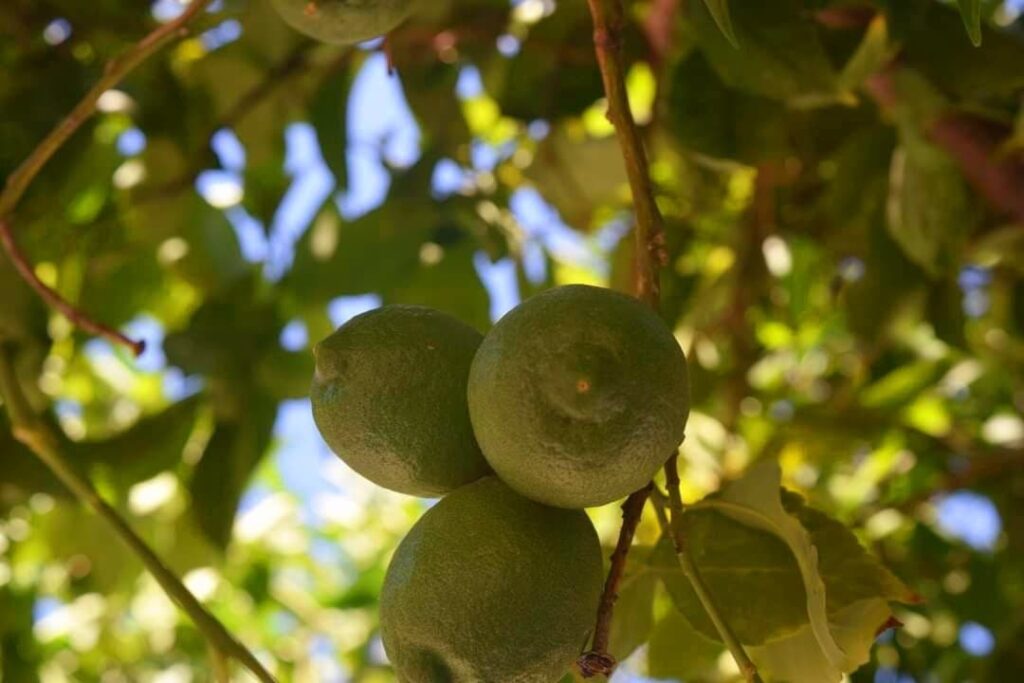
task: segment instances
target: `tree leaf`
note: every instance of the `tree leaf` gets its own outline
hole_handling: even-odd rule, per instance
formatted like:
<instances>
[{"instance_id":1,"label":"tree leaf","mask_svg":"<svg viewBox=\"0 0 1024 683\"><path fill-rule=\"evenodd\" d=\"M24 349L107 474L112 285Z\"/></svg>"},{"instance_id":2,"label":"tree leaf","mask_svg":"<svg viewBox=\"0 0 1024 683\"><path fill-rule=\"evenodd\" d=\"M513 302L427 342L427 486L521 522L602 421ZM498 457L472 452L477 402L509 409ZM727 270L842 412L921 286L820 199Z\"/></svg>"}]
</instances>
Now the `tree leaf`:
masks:
<instances>
[{"instance_id":1,"label":"tree leaf","mask_svg":"<svg viewBox=\"0 0 1024 683\"><path fill-rule=\"evenodd\" d=\"M829 676L818 680L836 680L863 664L866 647L888 615L874 619L891 599L913 603L917 598L907 587L865 552L851 532L838 522L804 505L801 498L788 492L780 495L778 466L770 461L755 466L741 479L727 486L722 492L688 508L685 519L688 545L724 616L745 644L763 646L771 662L776 644L798 639L802 647L813 648L814 660L827 664ZM705 615L693 619L692 614L702 611L682 572L667 569L666 586L679 609L701 633L718 640ZM793 683L811 683L812 678L793 679ZM764 589L765 576L770 576L772 588ZM668 568L668 557L661 555L660 565ZM721 580L727 569L731 575L729 583Z\"/></svg>"},{"instance_id":2,"label":"tree leaf","mask_svg":"<svg viewBox=\"0 0 1024 683\"><path fill-rule=\"evenodd\" d=\"M520 51L513 59L495 63L486 76L487 91L493 93L503 114L527 120L541 118L554 120L580 114L603 95L602 83L592 43L592 22L585 3L562 3L557 10L533 26ZM623 45L630 46L638 44L633 26L629 23ZM564 46L553 50L551 46Z\"/></svg>"},{"instance_id":3,"label":"tree leaf","mask_svg":"<svg viewBox=\"0 0 1024 683\"><path fill-rule=\"evenodd\" d=\"M805 626L793 635L759 646L752 647L747 651L762 673L768 675L770 680L785 681L789 683L835 683L844 679L843 672L825 657L810 626ZM881 599L867 599L852 604L831 615L829 625L839 646L854 669L869 661L871 648L879 628L886 624L892 613L887 602Z\"/></svg>"},{"instance_id":4,"label":"tree leaf","mask_svg":"<svg viewBox=\"0 0 1024 683\"><path fill-rule=\"evenodd\" d=\"M678 612L673 610L668 612L655 626L650 635L647 657L648 667L648 675L657 679L700 680L713 680L713 675L718 671L718 660L724 648L721 644L709 639L696 629Z\"/></svg>"},{"instance_id":5,"label":"tree leaf","mask_svg":"<svg viewBox=\"0 0 1024 683\"><path fill-rule=\"evenodd\" d=\"M799 2L788 0L766 3L761 0L731 0L732 25L743 49L737 50L723 34L705 3L697 2L689 3L698 43L711 65L726 84L749 93L783 101L794 106L817 106L835 103L839 98L836 77L828 57L819 40L816 27Z\"/></svg>"},{"instance_id":6,"label":"tree leaf","mask_svg":"<svg viewBox=\"0 0 1024 683\"><path fill-rule=\"evenodd\" d=\"M400 285L386 289L383 294L385 303L405 303L432 307L455 316L479 330L485 330L490 326L489 297L475 270L473 259L477 251L475 243L471 240L460 236L459 241L446 247L438 245L436 249L430 248L431 258L439 258L435 261L419 259L408 280Z\"/></svg>"},{"instance_id":7,"label":"tree leaf","mask_svg":"<svg viewBox=\"0 0 1024 683\"><path fill-rule=\"evenodd\" d=\"M972 43L976 47L980 46L982 42L981 21L981 0L958 0L958 4L960 12L964 25Z\"/></svg>"},{"instance_id":8,"label":"tree leaf","mask_svg":"<svg viewBox=\"0 0 1024 683\"><path fill-rule=\"evenodd\" d=\"M887 206L887 223L890 233L909 258L933 275L951 271L959 264L961 245L973 226L975 217L971 193L958 168L945 154L925 143L904 143L893 154L890 176L890 188Z\"/></svg>"},{"instance_id":9,"label":"tree leaf","mask_svg":"<svg viewBox=\"0 0 1024 683\"><path fill-rule=\"evenodd\" d=\"M875 73L888 62L894 52L889 40L889 36L887 20L883 14L878 14L870 23L857 49L847 62L838 78L838 89L851 93L860 87L869 76Z\"/></svg>"},{"instance_id":10,"label":"tree leaf","mask_svg":"<svg viewBox=\"0 0 1024 683\"><path fill-rule=\"evenodd\" d=\"M316 131L325 162L335 177L338 192L347 189L348 179L347 142L348 136L348 101L353 79L352 71L346 65L338 69L324 80L319 89L315 94L310 105L310 120Z\"/></svg>"},{"instance_id":11,"label":"tree leaf","mask_svg":"<svg viewBox=\"0 0 1024 683\"><path fill-rule=\"evenodd\" d=\"M194 427L200 400L198 396L179 401L156 415L141 419L128 429L106 440L79 443L74 447L79 459L91 467L101 468L107 476L123 490L131 486L177 466Z\"/></svg>"},{"instance_id":12,"label":"tree leaf","mask_svg":"<svg viewBox=\"0 0 1024 683\"><path fill-rule=\"evenodd\" d=\"M704 4L722 33L733 46L739 49L740 45L735 33L732 23L729 6L729 0L704 0Z\"/></svg>"},{"instance_id":13,"label":"tree leaf","mask_svg":"<svg viewBox=\"0 0 1024 683\"><path fill-rule=\"evenodd\" d=\"M239 502L252 474L269 447L278 404L261 396L253 396L242 406L238 419L218 421L202 458L197 465L189 485L192 503L191 510L201 531L218 548L227 548Z\"/></svg>"},{"instance_id":14,"label":"tree leaf","mask_svg":"<svg viewBox=\"0 0 1024 683\"><path fill-rule=\"evenodd\" d=\"M999 96L1013 96L1024 84L1024 71L1019 66L1024 60L1024 41L1018 33L1006 30L990 31L981 45L976 48L964 39L964 21L955 9L946 4L922 0L896 0L889 3L888 13L894 38L902 44L907 63L919 70L942 91L964 99L978 99Z\"/></svg>"},{"instance_id":15,"label":"tree leaf","mask_svg":"<svg viewBox=\"0 0 1024 683\"><path fill-rule=\"evenodd\" d=\"M793 633L807 622L805 591L797 562L784 542L772 534L745 524L719 512L691 507L683 517L687 546L703 578L737 636L746 644L758 644ZM658 564L671 569L666 585L676 605L693 626L707 637L718 640L717 630L705 612L687 579L678 570L678 561L670 543L661 543L657 548Z\"/></svg>"},{"instance_id":16,"label":"tree leaf","mask_svg":"<svg viewBox=\"0 0 1024 683\"><path fill-rule=\"evenodd\" d=\"M670 114L670 131L682 146L691 151L716 158L730 159L750 164L783 158L789 151L784 107L776 101L727 87L702 53L696 51L673 67L667 99Z\"/></svg>"}]
</instances>

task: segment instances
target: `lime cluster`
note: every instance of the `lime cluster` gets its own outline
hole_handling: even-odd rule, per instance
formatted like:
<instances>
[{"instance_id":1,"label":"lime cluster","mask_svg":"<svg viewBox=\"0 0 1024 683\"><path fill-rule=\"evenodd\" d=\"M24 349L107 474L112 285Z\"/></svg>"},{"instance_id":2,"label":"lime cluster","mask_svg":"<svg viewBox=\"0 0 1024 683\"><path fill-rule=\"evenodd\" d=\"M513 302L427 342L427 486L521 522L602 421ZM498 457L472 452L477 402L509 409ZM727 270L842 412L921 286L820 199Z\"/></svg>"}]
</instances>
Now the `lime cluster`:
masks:
<instances>
[{"instance_id":1,"label":"lime cluster","mask_svg":"<svg viewBox=\"0 0 1024 683\"><path fill-rule=\"evenodd\" d=\"M313 416L326 442L350 467L377 484L399 492L443 499L424 514L395 551L381 593L381 636L399 679L410 683L500 681L551 683L566 673L591 630L602 585L602 557L596 532L582 508L620 499L645 484L681 443L689 406L686 361L677 341L657 316L632 298L601 288L567 285L529 299L498 322L486 337L449 315L419 306L387 306L355 317L316 347L316 368L312 389Z\"/></svg>"}]
</instances>

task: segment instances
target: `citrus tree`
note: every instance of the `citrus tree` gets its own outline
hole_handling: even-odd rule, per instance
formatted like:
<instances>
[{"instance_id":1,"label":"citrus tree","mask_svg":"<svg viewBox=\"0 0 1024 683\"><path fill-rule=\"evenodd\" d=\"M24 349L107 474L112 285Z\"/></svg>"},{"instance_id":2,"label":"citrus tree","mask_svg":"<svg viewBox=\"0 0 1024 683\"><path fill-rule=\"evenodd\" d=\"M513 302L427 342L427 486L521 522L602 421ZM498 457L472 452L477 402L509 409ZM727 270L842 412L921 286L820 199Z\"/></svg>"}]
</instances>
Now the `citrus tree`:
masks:
<instances>
[{"instance_id":1,"label":"citrus tree","mask_svg":"<svg viewBox=\"0 0 1024 683\"><path fill-rule=\"evenodd\" d=\"M5 0L0 9L0 411L0 681L408 681L412 683L626 681L1016 681L1024 672L1024 3L1014 0L157 0Z\"/></svg>"}]
</instances>

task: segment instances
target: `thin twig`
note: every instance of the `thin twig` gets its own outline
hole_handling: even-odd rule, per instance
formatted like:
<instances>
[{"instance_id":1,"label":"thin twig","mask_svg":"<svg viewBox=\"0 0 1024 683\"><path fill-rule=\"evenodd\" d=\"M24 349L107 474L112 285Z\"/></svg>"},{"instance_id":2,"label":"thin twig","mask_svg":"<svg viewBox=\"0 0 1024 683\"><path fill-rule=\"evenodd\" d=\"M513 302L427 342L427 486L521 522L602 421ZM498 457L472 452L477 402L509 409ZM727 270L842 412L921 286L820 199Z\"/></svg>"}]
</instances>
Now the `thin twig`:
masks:
<instances>
[{"instance_id":1,"label":"thin twig","mask_svg":"<svg viewBox=\"0 0 1024 683\"><path fill-rule=\"evenodd\" d=\"M621 51L621 38L624 16L621 0L587 0L593 20L595 49L608 103L608 117L616 129L632 192L636 217L634 233L635 245L635 295L657 312L660 300L659 269L665 260L664 249L663 220L655 199L646 153L630 107L625 82L625 68ZM614 606L630 548L646 502L653 484L649 484L629 496L623 505L623 521L598 609L591 649L577 659L577 666L584 677L610 674L616 666L615 658L607 651Z\"/></svg>"},{"instance_id":2,"label":"thin twig","mask_svg":"<svg viewBox=\"0 0 1024 683\"><path fill-rule=\"evenodd\" d=\"M673 455L665 465L665 470L671 516L670 522L666 517L663 510L659 516L659 521L663 526L663 531L670 536L681 568L724 643L736 662L742 675L750 683L762 683L756 667L747 654L742 644L720 612L712 594L701 576L691 556L686 549L686 542L682 519L684 512L680 491L680 480L678 472L677 455Z\"/></svg>"},{"instance_id":3,"label":"thin twig","mask_svg":"<svg viewBox=\"0 0 1024 683\"><path fill-rule=\"evenodd\" d=\"M31 183L49 160L94 113L101 96L116 85L135 68L169 42L186 31L186 25L210 4L211 0L194 0L178 18L157 28L125 52L108 63L103 75L74 108L39 144L22 164L8 177L0 199L0 241L21 276L49 305L57 309L79 328L128 347L138 356L145 349L144 342L132 340L108 326L95 321L61 297L58 293L39 280L26 256L19 249L12 235L10 215Z\"/></svg>"},{"instance_id":4,"label":"thin twig","mask_svg":"<svg viewBox=\"0 0 1024 683\"><path fill-rule=\"evenodd\" d=\"M275 683L275 679L249 650L232 636L219 620L208 611L114 508L104 501L88 480L81 476L63 452L60 439L31 409L16 377L10 350L0 342L0 392L9 416L15 438L29 448L39 459L74 495L108 523L114 531L139 559L172 600L187 614L211 646L225 655L235 659L249 670L263 683Z\"/></svg>"},{"instance_id":5,"label":"thin twig","mask_svg":"<svg viewBox=\"0 0 1024 683\"><path fill-rule=\"evenodd\" d=\"M185 32L187 24L210 4L211 0L193 0L180 16L154 30L125 52L108 63L101 78L66 117L44 139L29 156L8 178L3 192L0 196L0 218L5 218L15 207L28 187L47 162L94 113L101 96L121 82L129 73L168 43Z\"/></svg>"},{"instance_id":6,"label":"thin twig","mask_svg":"<svg viewBox=\"0 0 1024 683\"><path fill-rule=\"evenodd\" d=\"M615 602L618 597L618 588L624 574L626 561L644 506L653 485L649 484L630 495L622 505L623 521L616 547L611 557L611 564L599 605L598 614L593 637L591 650L580 656L577 662L581 674L586 678L598 675L610 675L616 666L616 661L608 651L610 628Z\"/></svg>"},{"instance_id":7,"label":"thin twig","mask_svg":"<svg viewBox=\"0 0 1024 683\"><path fill-rule=\"evenodd\" d=\"M109 326L94 320L69 302L39 279L27 257L19 248L14 238L8 220L0 220L0 243L8 255L13 265L21 276L47 304L61 313L75 326L91 334L105 338L114 343L123 345L131 349L136 356L142 355L146 343L142 340L133 340Z\"/></svg>"}]
</instances>

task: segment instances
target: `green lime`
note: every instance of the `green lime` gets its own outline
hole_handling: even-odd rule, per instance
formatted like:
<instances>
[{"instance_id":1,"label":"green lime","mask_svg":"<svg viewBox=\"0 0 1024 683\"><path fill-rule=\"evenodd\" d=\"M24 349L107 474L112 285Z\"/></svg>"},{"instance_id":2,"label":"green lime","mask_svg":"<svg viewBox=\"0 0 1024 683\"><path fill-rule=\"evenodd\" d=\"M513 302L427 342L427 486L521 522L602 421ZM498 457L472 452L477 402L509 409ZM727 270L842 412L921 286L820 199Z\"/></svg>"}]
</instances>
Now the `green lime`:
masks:
<instances>
[{"instance_id":1,"label":"green lime","mask_svg":"<svg viewBox=\"0 0 1024 683\"><path fill-rule=\"evenodd\" d=\"M436 497L487 474L489 469L475 441L468 415L466 388L470 364L482 338L480 333L449 315L426 307L397 305L377 309L353 318L315 348L316 362L311 394L314 418L322 436L333 451L362 476L385 488L413 495Z\"/></svg>"},{"instance_id":2,"label":"green lime","mask_svg":"<svg viewBox=\"0 0 1024 683\"><path fill-rule=\"evenodd\" d=\"M594 621L603 581L601 548L591 522L583 511L552 508L523 498L492 476L451 492L417 522L398 548L390 564L381 593L380 610L382 640L400 681L417 683L554 683L567 671L584 646Z\"/></svg>"},{"instance_id":3,"label":"green lime","mask_svg":"<svg viewBox=\"0 0 1024 683\"><path fill-rule=\"evenodd\" d=\"M577 285L554 288L528 300L502 318L486 337L472 364L468 393L471 418L478 442L493 470L516 491L537 501L561 507L584 507L604 504L625 496L646 484L681 443L689 410L688 379L685 356L672 333L656 314L631 297L603 288Z\"/></svg>"},{"instance_id":4,"label":"green lime","mask_svg":"<svg viewBox=\"0 0 1024 683\"><path fill-rule=\"evenodd\" d=\"M336 44L353 44L387 34L409 16L416 0L272 0L274 7L286 22L297 30L321 41Z\"/></svg>"}]
</instances>

